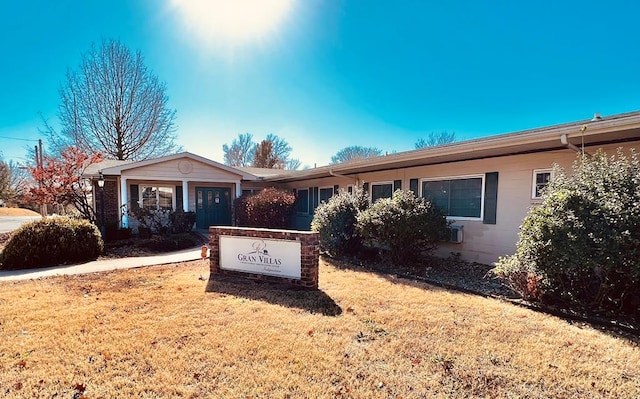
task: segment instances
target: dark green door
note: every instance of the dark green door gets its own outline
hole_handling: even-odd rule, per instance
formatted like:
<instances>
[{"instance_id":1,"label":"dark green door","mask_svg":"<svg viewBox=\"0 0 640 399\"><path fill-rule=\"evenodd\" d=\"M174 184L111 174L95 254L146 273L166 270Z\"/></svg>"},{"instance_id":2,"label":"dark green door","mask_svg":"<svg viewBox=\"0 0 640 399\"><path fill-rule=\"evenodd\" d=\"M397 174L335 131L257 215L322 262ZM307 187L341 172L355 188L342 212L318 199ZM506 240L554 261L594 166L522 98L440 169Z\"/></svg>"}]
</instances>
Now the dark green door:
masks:
<instances>
[{"instance_id":1,"label":"dark green door","mask_svg":"<svg viewBox=\"0 0 640 399\"><path fill-rule=\"evenodd\" d=\"M210 226L225 225L231 225L231 188L196 187L196 227L204 229Z\"/></svg>"}]
</instances>

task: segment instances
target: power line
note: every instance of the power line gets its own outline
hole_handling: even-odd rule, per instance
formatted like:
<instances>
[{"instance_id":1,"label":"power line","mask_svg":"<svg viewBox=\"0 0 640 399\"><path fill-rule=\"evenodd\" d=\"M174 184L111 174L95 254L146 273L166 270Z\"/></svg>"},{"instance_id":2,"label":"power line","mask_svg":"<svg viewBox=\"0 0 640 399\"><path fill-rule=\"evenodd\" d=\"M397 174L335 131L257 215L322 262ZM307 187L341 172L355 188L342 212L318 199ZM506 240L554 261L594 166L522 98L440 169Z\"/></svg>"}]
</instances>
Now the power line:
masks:
<instances>
[{"instance_id":1,"label":"power line","mask_svg":"<svg viewBox=\"0 0 640 399\"><path fill-rule=\"evenodd\" d=\"M0 136L1 139L7 139L21 141L38 142L38 139L29 139L19 138L3 136Z\"/></svg>"}]
</instances>

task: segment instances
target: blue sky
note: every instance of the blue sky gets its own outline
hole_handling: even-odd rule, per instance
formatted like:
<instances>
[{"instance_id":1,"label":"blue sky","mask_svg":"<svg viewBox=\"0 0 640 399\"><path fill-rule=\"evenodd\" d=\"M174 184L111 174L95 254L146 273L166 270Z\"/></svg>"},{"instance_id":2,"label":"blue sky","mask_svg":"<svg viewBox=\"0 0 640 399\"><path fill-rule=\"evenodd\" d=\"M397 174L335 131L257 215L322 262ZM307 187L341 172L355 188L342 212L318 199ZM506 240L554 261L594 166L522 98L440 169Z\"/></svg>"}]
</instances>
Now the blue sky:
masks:
<instances>
[{"instance_id":1,"label":"blue sky","mask_svg":"<svg viewBox=\"0 0 640 399\"><path fill-rule=\"evenodd\" d=\"M501 1L365 1L273 0L288 4L278 19L265 9L253 14L251 0L231 0L227 3L245 3L245 11L228 14L218 0L189 19L188 7L175 0L44 1L27 0L4 3L0 15L0 150L5 159L25 160L26 148L41 136L41 114L55 127L58 91L68 68L77 68L82 54L104 38L114 38L143 53L147 66L167 85L170 107L177 110L176 124L179 143L187 150L222 162L222 144L231 142L240 133L251 132L257 140L272 132L286 139L293 147L293 156L308 166L327 164L336 152L347 145L375 146L387 152L410 150L417 139L446 129L462 140L590 118L595 111L605 116L640 109L640 56L637 27L640 3L633 1L549 1L527 2ZM261 29L263 18L272 21Z\"/></svg>"}]
</instances>

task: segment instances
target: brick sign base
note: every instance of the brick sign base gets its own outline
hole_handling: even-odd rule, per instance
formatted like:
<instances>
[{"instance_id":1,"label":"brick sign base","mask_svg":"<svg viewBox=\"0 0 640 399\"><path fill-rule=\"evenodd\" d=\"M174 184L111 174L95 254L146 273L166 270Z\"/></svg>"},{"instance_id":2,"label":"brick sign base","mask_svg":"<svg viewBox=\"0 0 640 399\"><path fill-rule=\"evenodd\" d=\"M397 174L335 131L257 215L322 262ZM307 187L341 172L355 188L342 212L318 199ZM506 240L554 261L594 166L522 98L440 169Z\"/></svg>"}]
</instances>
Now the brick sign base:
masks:
<instances>
[{"instance_id":1,"label":"brick sign base","mask_svg":"<svg viewBox=\"0 0 640 399\"><path fill-rule=\"evenodd\" d=\"M232 276L267 282L272 282L313 289L318 289L319 253L319 234L315 232L291 230L282 230L235 227L209 227L210 258L210 279L215 279L216 276ZM220 236L248 237L253 238L298 241L301 245L300 263L301 267L301 278L297 279L223 269L220 266Z\"/></svg>"}]
</instances>

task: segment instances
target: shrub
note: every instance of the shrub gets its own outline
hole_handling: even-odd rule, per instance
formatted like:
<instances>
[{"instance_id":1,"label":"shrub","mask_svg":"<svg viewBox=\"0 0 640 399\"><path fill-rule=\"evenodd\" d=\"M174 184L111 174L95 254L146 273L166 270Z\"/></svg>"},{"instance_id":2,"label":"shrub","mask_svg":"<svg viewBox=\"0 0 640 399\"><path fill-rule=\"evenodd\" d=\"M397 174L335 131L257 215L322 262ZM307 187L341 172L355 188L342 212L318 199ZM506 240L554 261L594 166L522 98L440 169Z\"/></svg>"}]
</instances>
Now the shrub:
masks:
<instances>
[{"instance_id":1,"label":"shrub","mask_svg":"<svg viewBox=\"0 0 640 399\"><path fill-rule=\"evenodd\" d=\"M241 196L234 201L234 208L236 219L237 226L273 228L289 228L295 208L295 197L291 192L270 188L266 188L253 195Z\"/></svg>"},{"instance_id":2,"label":"shrub","mask_svg":"<svg viewBox=\"0 0 640 399\"><path fill-rule=\"evenodd\" d=\"M169 228L171 232L176 234L185 233L189 233L192 229L196 221L196 215L194 211L185 212L182 210L177 210L169 214Z\"/></svg>"},{"instance_id":3,"label":"shrub","mask_svg":"<svg viewBox=\"0 0 640 399\"><path fill-rule=\"evenodd\" d=\"M65 217L53 217L35 221L24 225L15 232L0 255L0 261L2 269L25 269L88 261L97 258L103 250L103 242L99 231L96 226L85 220L73 219Z\"/></svg>"},{"instance_id":4,"label":"shrub","mask_svg":"<svg viewBox=\"0 0 640 399\"><path fill-rule=\"evenodd\" d=\"M113 220L105 222L105 231L106 237L102 237L104 241L109 242L129 239L131 237L132 229L130 228L120 228L118 220Z\"/></svg>"},{"instance_id":5,"label":"shrub","mask_svg":"<svg viewBox=\"0 0 640 399\"><path fill-rule=\"evenodd\" d=\"M169 210L159 210L140 207L132 207L129 211L129 215L136 219L138 223L138 230L139 234L144 230L161 234L165 234L169 233L170 227L170 220L169 215L173 212Z\"/></svg>"},{"instance_id":6,"label":"shrub","mask_svg":"<svg viewBox=\"0 0 640 399\"><path fill-rule=\"evenodd\" d=\"M154 236L151 238L138 241L135 245L140 248L145 248L153 251L162 252L167 252L180 250L194 247L200 244L201 240L195 236L189 233L184 233L180 234L174 234L166 236Z\"/></svg>"},{"instance_id":7,"label":"shrub","mask_svg":"<svg viewBox=\"0 0 640 399\"><path fill-rule=\"evenodd\" d=\"M342 191L330 198L328 202L320 204L315 211L311 226L311 230L319 232L320 246L322 251L332 256L335 256L355 253L361 248L362 238L357 229L357 215L362 211L368 207L368 200L365 192L361 189L356 189L352 194Z\"/></svg>"},{"instance_id":8,"label":"shrub","mask_svg":"<svg viewBox=\"0 0 640 399\"><path fill-rule=\"evenodd\" d=\"M412 191L405 190L397 190L391 198L380 199L358 215L358 229L363 238L369 242L389 249L392 261L398 264L406 264L417 257L429 254L436 248L437 242L446 236L448 223L442 212L430 202L422 198L415 197Z\"/></svg>"},{"instance_id":9,"label":"shrub","mask_svg":"<svg viewBox=\"0 0 640 399\"><path fill-rule=\"evenodd\" d=\"M526 269L536 275L543 291L542 299L562 301L596 310L608 310L640 314L640 217L640 162L634 151L628 159L620 149L617 155L609 158L601 150L591 158L583 157L574 163L572 175L568 176L557 167L555 171L555 177L544 194L542 205L531 210L523 222L515 254L511 257L501 259L496 268L497 273L510 281L517 279L514 274Z\"/></svg>"}]
</instances>

